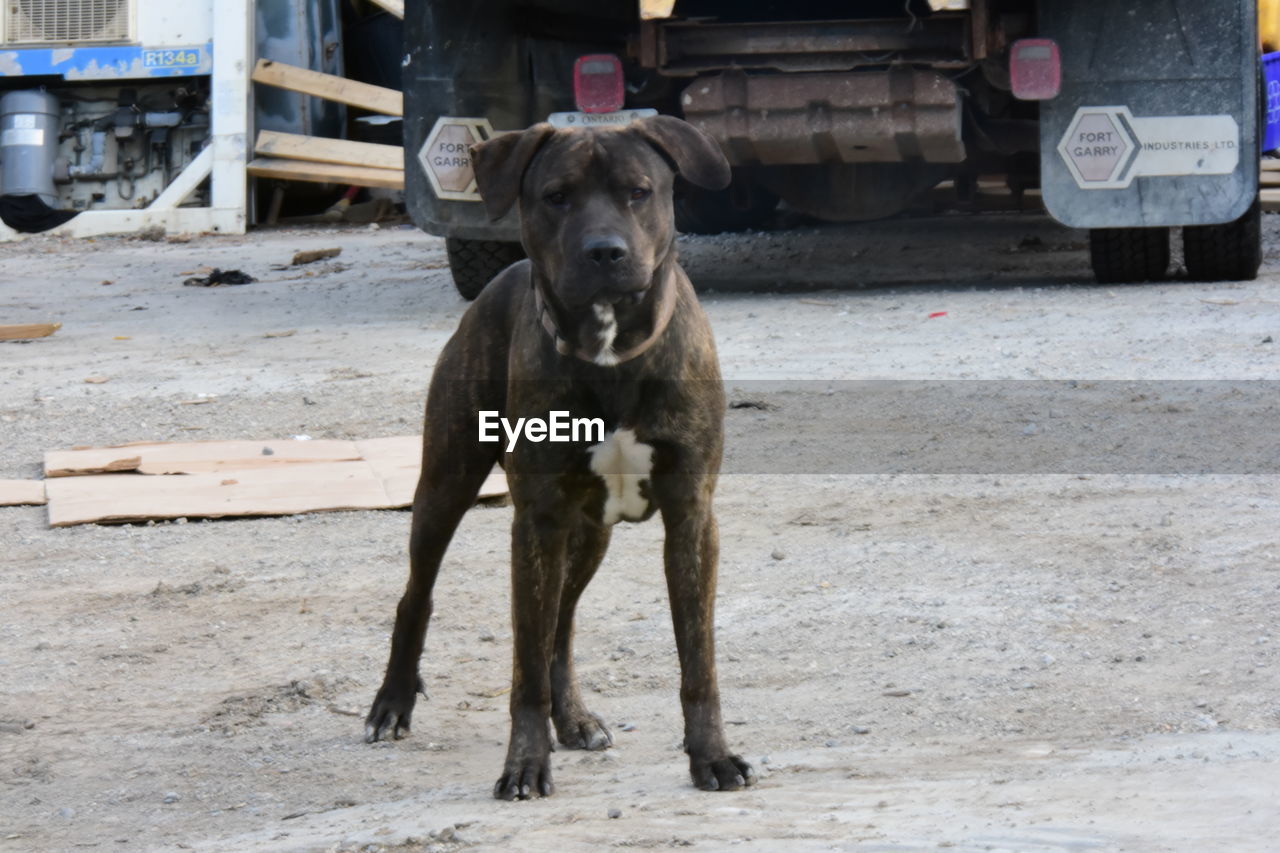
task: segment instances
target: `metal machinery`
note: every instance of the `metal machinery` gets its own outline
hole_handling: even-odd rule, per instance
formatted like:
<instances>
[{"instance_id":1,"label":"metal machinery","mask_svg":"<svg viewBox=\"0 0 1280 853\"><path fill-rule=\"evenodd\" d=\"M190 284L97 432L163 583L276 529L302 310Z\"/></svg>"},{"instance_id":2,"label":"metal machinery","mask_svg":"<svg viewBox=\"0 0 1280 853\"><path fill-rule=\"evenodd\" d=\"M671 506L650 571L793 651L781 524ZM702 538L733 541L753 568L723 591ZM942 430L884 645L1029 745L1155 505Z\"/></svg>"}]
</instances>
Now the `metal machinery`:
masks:
<instances>
[{"instance_id":1,"label":"metal machinery","mask_svg":"<svg viewBox=\"0 0 1280 853\"><path fill-rule=\"evenodd\" d=\"M11 239L21 231L44 230L50 216L66 221L60 232L79 235L126 232L156 226L171 231L215 231L243 233L246 223L245 163L249 128L249 70L251 63L253 14L251 0L215 0L199 0L8 0L0 6L0 208L11 225L0 225L0 238Z\"/></svg>"},{"instance_id":2,"label":"metal machinery","mask_svg":"<svg viewBox=\"0 0 1280 853\"><path fill-rule=\"evenodd\" d=\"M622 57L627 109L649 108L686 118L717 140L735 168L734 186L720 195L689 191L678 201L678 224L687 231L729 230L757 223L782 199L794 209L827 220L856 220L894 215L944 179L964 190L981 175L1003 174L1014 191L1039 186L1049 213L1069 225L1090 230L1094 270L1101 281L1157 280L1168 273L1171 227L1181 227L1187 271L1194 278L1251 279L1259 264L1257 6L1252 0L795 0L784 3L717 0L648 0L607 4L578 0L406 0L406 200L418 226L448 238L455 280L464 294L474 295L493 272L520 254L514 215L492 224L485 218L464 157L467 144L575 109L571 74L577 56L610 53Z\"/></svg>"}]
</instances>

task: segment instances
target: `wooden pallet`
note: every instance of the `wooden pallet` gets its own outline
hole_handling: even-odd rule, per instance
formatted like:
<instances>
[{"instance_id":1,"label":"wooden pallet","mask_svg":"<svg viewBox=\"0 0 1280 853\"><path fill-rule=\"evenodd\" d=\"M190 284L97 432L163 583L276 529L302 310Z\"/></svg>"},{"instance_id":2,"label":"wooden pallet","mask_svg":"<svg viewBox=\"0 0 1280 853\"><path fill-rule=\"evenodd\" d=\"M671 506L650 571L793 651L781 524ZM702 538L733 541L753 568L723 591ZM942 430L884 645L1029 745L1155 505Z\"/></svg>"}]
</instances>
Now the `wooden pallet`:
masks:
<instances>
[{"instance_id":1,"label":"wooden pallet","mask_svg":"<svg viewBox=\"0 0 1280 853\"><path fill-rule=\"evenodd\" d=\"M250 176L285 180L397 189L404 188L404 152L402 147L269 131L261 131L255 145L256 158L247 165ZM259 60L251 77L255 82L334 101L390 116L403 116L403 96L401 92L269 60Z\"/></svg>"}]
</instances>

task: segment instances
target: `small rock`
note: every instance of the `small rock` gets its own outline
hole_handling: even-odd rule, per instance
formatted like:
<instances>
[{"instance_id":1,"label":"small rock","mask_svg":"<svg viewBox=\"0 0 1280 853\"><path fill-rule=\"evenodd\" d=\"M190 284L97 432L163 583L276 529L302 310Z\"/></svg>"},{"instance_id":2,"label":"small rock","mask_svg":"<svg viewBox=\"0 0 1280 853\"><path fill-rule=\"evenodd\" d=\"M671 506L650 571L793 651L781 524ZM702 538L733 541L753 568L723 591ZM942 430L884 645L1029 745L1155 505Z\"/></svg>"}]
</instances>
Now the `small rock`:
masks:
<instances>
[{"instance_id":1,"label":"small rock","mask_svg":"<svg viewBox=\"0 0 1280 853\"><path fill-rule=\"evenodd\" d=\"M69 820L75 816L75 811L68 807L62 807L57 811L57 815L61 818Z\"/></svg>"},{"instance_id":2,"label":"small rock","mask_svg":"<svg viewBox=\"0 0 1280 853\"><path fill-rule=\"evenodd\" d=\"M868 727L860 726L853 726L851 730L854 734L859 735L865 735L870 733L870 729Z\"/></svg>"},{"instance_id":3,"label":"small rock","mask_svg":"<svg viewBox=\"0 0 1280 853\"><path fill-rule=\"evenodd\" d=\"M622 815L621 809L616 808L610 808L607 813L608 819L619 819Z\"/></svg>"},{"instance_id":4,"label":"small rock","mask_svg":"<svg viewBox=\"0 0 1280 853\"><path fill-rule=\"evenodd\" d=\"M772 559L777 560L783 560L786 556L784 552L780 549L774 549L771 554Z\"/></svg>"},{"instance_id":5,"label":"small rock","mask_svg":"<svg viewBox=\"0 0 1280 853\"><path fill-rule=\"evenodd\" d=\"M825 742L825 746L828 748L834 748L839 746L839 741L832 739Z\"/></svg>"},{"instance_id":6,"label":"small rock","mask_svg":"<svg viewBox=\"0 0 1280 853\"><path fill-rule=\"evenodd\" d=\"M456 830L454 826L448 826L436 832L434 836L436 840L446 842L453 841L456 836Z\"/></svg>"},{"instance_id":7,"label":"small rock","mask_svg":"<svg viewBox=\"0 0 1280 853\"><path fill-rule=\"evenodd\" d=\"M491 631L485 630L480 633L479 638L481 642L496 642L496 635Z\"/></svg>"},{"instance_id":8,"label":"small rock","mask_svg":"<svg viewBox=\"0 0 1280 853\"><path fill-rule=\"evenodd\" d=\"M1211 731L1219 727L1219 722L1207 714L1198 715L1193 721L1195 725L1199 730L1206 731Z\"/></svg>"},{"instance_id":9,"label":"small rock","mask_svg":"<svg viewBox=\"0 0 1280 853\"><path fill-rule=\"evenodd\" d=\"M165 794L163 798L163 803L168 804L172 804L177 802L182 798L176 793L169 792Z\"/></svg>"}]
</instances>

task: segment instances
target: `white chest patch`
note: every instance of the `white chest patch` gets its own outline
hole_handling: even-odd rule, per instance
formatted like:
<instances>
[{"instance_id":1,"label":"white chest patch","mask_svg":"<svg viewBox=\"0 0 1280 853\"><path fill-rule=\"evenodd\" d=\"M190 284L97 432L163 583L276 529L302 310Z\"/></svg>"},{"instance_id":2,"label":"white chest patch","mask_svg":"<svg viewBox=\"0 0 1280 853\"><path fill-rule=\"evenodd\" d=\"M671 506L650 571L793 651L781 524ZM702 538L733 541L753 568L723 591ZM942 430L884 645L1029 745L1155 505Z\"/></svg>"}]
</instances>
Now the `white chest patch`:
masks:
<instances>
[{"instance_id":1,"label":"white chest patch","mask_svg":"<svg viewBox=\"0 0 1280 853\"><path fill-rule=\"evenodd\" d=\"M651 476L653 447L637 441L635 433L632 429L620 429L606 436L604 441L590 448L590 467L605 483L607 495L603 513L603 523L611 525L623 519L637 521L643 518L650 504L641 491L641 482Z\"/></svg>"}]
</instances>

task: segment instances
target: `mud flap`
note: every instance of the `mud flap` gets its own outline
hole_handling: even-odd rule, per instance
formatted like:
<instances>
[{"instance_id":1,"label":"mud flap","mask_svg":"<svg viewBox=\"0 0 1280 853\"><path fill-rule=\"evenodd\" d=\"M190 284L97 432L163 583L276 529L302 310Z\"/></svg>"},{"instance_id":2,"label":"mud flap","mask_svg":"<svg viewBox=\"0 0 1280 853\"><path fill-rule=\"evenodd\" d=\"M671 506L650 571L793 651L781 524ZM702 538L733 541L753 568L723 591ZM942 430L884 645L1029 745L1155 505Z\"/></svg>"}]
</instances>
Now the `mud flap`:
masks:
<instances>
[{"instance_id":1,"label":"mud flap","mask_svg":"<svg viewBox=\"0 0 1280 853\"><path fill-rule=\"evenodd\" d=\"M519 18L529 10L514 0L475 3L468 0L411 0L405 4L403 75L405 100L404 141L407 150L405 202L414 224L431 234L475 240L519 241L519 226L515 210L493 223L488 218L461 174L428 175L431 157L447 153L462 159L468 138L466 128L487 127L498 131L524 128L557 111L574 109L570 76L574 58L583 51L580 45L531 36ZM457 117L452 136L441 137L436 125L441 117Z\"/></svg>"},{"instance_id":2,"label":"mud flap","mask_svg":"<svg viewBox=\"0 0 1280 853\"><path fill-rule=\"evenodd\" d=\"M1057 40L1062 56L1062 88L1057 98L1042 103L1040 128L1042 193L1049 212L1064 224L1082 228L1121 228L1220 224L1238 219L1252 205L1258 191L1258 51L1254 2L1236 0L1040 0L1040 35Z\"/></svg>"}]
</instances>

